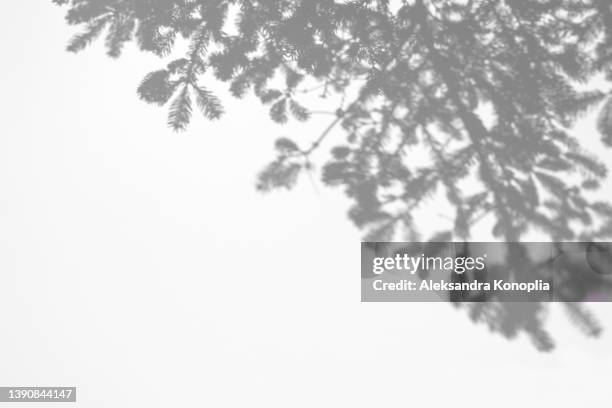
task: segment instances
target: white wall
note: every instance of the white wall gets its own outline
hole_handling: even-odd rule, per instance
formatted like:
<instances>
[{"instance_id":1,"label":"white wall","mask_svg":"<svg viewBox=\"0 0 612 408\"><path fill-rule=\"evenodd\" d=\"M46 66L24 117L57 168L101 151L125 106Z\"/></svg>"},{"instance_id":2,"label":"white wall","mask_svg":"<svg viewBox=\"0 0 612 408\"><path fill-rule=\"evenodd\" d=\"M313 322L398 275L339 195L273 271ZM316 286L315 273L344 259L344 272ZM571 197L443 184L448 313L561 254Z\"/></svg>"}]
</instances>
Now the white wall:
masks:
<instances>
[{"instance_id":1,"label":"white wall","mask_svg":"<svg viewBox=\"0 0 612 408\"><path fill-rule=\"evenodd\" d=\"M325 123L279 127L267 120L267 112L253 99L228 102L228 114L216 124L197 119L186 133L174 134L164 125L166 111L137 100L135 89L142 76L163 63L131 49L116 62L107 58L99 44L76 57L63 49L72 31L63 22L63 11L47 2L11 2L0 30L3 53L0 75L2 131L0 144L0 385L78 386L78 407L192 406L229 407L442 406L446 404L511 407L543 403L547 406L606 405L612 358L608 331L599 339L584 338L555 307L548 323L558 348L550 354L538 353L525 337L510 341L471 323L465 314L445 304L360 304L359 233L345 216L347 201L338 193L304 179L295 192L260 196L254 189L255 174L272 156L272 140L290 133L306 139L322 129ZM605 328L612 330L611 306L592 305ZM591 131L587 122L581 132Z\"/></svg>"}]
</instances>

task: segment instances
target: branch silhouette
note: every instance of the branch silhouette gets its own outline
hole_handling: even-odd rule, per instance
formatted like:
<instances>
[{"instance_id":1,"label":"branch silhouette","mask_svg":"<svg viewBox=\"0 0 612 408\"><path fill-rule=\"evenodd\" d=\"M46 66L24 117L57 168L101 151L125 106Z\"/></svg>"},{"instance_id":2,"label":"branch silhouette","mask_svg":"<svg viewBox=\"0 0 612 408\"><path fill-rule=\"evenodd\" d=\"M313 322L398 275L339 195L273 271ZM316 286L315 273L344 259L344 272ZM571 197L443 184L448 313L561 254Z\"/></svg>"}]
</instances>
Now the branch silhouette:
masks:
<instances>
[{"instance_id":1,"label":"branch silhouette","mask_svg":"<svg viewBox=\"0 0 612 408\"><path fill-rule=\"evenodd\" d=\"M230 92L239 99L251 91L270 108L271 119L282 124L291 119L305 121L317 113L303 104L309 94L336 95L343 98L327 129L306 148L286 137L276 141L276 159L260 173L257 186L261 191L293 187L302 171L312 169L311 153L325 145L330 149L329 159L320 165L324 184L343 188L352 204L348 215L370 241L388 241L400 236L405 240L469 240L476 222L492 215L494 237L515 242L534 228L556 241L599 240L612 236L612 204L591 198L607 175L607 167L590 154L569 130L578 117L599 108L598 127L603 144L612 146L612 96L601 89L578 90L599 75L612 80L612 12L609 0L397 0L300 0L53 0L67 8L66 22L82 28L68 43L68 51L79 52L103 34L108 55L116 59L127 42L135 42L140 49L167 59L181 39L189 44L187 53L146 76L137 88L138 97L149 103L169 106L168 125L175 130L185 130L191 118L194 104L208 119L217 119L224 113L221 100L200 83L207 72L229 85ZM543 304L514 304L490 302L464 306L473 320L486 321L491 328L511 338L521 331L527 333L541 350L550 350L555 343L543 327ZM439 195L454 209L449 229L423 237L423 220L415 219L414 211ZM594 319L581 305L567 302L570 318L590 336L601 331ZM416 152L429 159L415 163L409 158ZM492 111L488 120L480 112L484 107ZM330 132L340 126L345 132Z\"/></svg>"}]
</instances>

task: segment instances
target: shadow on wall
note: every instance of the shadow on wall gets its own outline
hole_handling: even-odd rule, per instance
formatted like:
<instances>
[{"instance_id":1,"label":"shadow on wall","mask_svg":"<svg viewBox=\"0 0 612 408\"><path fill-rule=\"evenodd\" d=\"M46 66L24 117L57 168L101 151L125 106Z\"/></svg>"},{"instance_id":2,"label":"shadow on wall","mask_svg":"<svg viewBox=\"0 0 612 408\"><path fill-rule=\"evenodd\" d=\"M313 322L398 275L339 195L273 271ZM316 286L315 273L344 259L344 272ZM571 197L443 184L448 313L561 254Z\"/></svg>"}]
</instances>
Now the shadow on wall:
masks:
<instances>
[{"instance_id":1,"label":"shadow on wall","mask_svg":"<svg viewBox=\"0 0 612 408\"><path fill-rule=\"evenodd\" d=\"M304 121L316 114L330 115L329 127L306 145L284 137L276 142L277 157L259 174L258 189L291 188L302 172L314 170L313 153L327 145L331 155L321 166L324 184L343 188L352 204L348 216L364 232L366 241L469 241L474 224L485 217L494 217L493 234L498 239L514 243L534 228L548 235L552 241L598 241L612 235L612 205L591 198L608 172L606 166L582 148L580 141L567 131L577 118L591 109L600 109L598 124L603 144L612 145L612 99L606 91L576 89L599 74L612 79L612 13L609 0L582 2L552 2L489 0L450 1L434 0L362 0L338 3L330 0L262 1L232 0L52 0L67 8L67 24L76 25L82 30L69 41L68 51L81 51L97 37L104 35L109 57L119 58L123 44L134 41L142 51L153 53L168 61L145 77L138 88L138 96L150 104L169 105L168 125L175 130L185 130L196 108L211 120L223 116L222 101L202 83L205 74L227 83L232 94L239 98L251 91L270 108L271 119L282 124L291 119ZM541 350L551 350L554 342L542 327L542 304L464 304L472 320L481 321L510 338L525 330ZM428 221L415 219L413 212L435 197L453 208L450 228L430 236L422 236ZM601 331L583 305L567 302L572 318L592 336ZM313 94L342 102L329 112L307 107L304 102ZM188 42L188 54L176 59L168 57L177 42ZM480 113L484 110L491 112L487 119Z\"/></svg>"}]
</instances>

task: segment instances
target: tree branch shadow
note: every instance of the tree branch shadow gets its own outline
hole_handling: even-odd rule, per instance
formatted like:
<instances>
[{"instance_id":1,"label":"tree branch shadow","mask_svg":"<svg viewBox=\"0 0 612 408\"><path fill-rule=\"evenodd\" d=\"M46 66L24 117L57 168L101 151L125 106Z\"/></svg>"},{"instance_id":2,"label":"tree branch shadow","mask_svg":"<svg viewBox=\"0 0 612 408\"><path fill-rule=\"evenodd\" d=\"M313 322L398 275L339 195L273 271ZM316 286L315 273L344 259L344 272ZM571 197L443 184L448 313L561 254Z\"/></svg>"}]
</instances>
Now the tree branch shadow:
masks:
<instances>
[{"instance_id":1,"label":"tree branch shadow","mask_svg":"<svg viewBox=\"0 0 612 408\"><path fill-rule=\"evenodd\" d=\"M307 120L314 114L330 114L333 118L324 132L304 147L290 138L279 139L275 145L277 156L259 175L257 186L261 191L293 187L302 172L316 169L313 152L330 145L330 157L320 166L325 185L343 188L351 204L348 217L364 232L364 241L469 241L475 225L487 217L494 220L491 233L498 240L517 242L530 231L538 230L554 241L597 241L612 236L612 204L594 197L607 175L607 166L582 147L582 141L569 130L576 119L593 109L600 109L598 125L604 145L612 145L612 99L606 90L580 90L575 84L585 84L598 74L612 79L612 12L608 0L584 2L545 2L490 0L449 1L433 0L390 1L362 0L347 2L317 1L53 0L67 8L67 22L83 28L69 43L68 51L78 52L104 33L109 57L119 57L124 44L133 40L141 50L167 59L180 40L188 43L188 52L147 75L138 88L138 96L150 104L169 105L168 125L175 130L185 130L196 106L208 120L223 116L222 101L201 82L205 74L227 84L235 98L252 91L269 108L272 121ZM543 327L544 303L491 303L459 304L474 322L481 322L510 339L527 332L539 350L551 350L554 342ZM448 229L431 234L425 220L416 217L417 210L431 205L432 200L450 207ZM584 305L565 301L570 319L588 335L598 336L601 329ZM326 100L336 95L340 105L328 111L308 108L303 100L314 92Z\"/></svg>"}]
</instances>

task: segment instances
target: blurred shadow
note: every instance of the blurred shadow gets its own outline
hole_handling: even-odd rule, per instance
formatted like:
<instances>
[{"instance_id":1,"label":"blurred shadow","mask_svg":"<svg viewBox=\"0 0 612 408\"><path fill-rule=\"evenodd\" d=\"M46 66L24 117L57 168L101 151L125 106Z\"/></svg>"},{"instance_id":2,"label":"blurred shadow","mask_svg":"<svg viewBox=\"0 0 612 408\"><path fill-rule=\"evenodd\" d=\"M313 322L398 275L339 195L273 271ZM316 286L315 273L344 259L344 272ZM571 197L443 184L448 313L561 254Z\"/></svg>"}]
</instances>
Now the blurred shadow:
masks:
<instances>
[{"instance_id":1,"label":"blurred shadow","mask_svg":"<svg viewBox=\"0 0 612 408\"><path fill-rule=\"evenodd\" d=\"M386 1L363 0L339 3L329 0L280 1L214 0L205 1L121 0L53 0L67 7L67 23L84 27L68 44L69 51L80 51L103 33L109 56L118 58L124 44L133 40L141 50L168 58L181 38L189 44L187 54L148 74L138 88L138 95L146 102L169 106L168 125L177 131L187 128L194 105L209 119L218 119L223 113L222 101L201 83L207 72L229 85L233 96L241 97L251 90L270 110L271 119L282 124L292 118L303 121L315 114L330 114L330 125L310 143L283 138L276 142L277 158L259 174L258 189L292 188L302 172L314 170L313 153L329 143L332 155L322 166L323 183L344 188L352 204L348 217L365 232L365 241L470 241L472 228L482 219L494 219L492 231L496 239L516 243L530 230L539 230L555 241L598 241L612 235L612 205L591 197L607 174L607 167L581 147L581 140L568 131L577 118L594 108L600 109L598 124L603 144L612 145L612 100L606 90L577 90L597 75L612 78L612 13L608 0L581 2L550 2L487 0L450 1L434 0ZM481 321L510 338L524 330L541 350L551 350L554 342L542 327L543 303L462 303L473 321ZM418 219L414 212L434 201L452 207L448 229L425 237L430 219ZM573 303L572 293L564 301L573 320L590 335L597 335L601 330L582 304ZM305 97L313 93L340 101L337 108L325 113L302 105ZM515 274L527 265L515 264Z\"/></svg>"}]
</instances>

